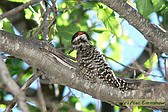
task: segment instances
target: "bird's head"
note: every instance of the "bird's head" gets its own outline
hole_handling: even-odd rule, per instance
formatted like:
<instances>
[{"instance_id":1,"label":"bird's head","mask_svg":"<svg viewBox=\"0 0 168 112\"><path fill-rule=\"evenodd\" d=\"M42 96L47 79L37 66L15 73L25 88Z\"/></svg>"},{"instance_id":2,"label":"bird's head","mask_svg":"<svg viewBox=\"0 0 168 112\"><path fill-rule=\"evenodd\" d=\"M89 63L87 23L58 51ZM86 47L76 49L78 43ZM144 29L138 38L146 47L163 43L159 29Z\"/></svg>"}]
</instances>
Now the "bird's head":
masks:
<instances>
[{"instance_id":1,"label":"bird's head","mask_svg":"<svg viewBox=\"0 0 168 112\"><path fill-rule=\"evenodd\" d=\"M82 31L77 31L79 32L76 32L73 36L71 41L73 49L75 49L79 50L80 48L90 46L91 44L89 36L86 32Z\"/></svg>"}]
</instances>

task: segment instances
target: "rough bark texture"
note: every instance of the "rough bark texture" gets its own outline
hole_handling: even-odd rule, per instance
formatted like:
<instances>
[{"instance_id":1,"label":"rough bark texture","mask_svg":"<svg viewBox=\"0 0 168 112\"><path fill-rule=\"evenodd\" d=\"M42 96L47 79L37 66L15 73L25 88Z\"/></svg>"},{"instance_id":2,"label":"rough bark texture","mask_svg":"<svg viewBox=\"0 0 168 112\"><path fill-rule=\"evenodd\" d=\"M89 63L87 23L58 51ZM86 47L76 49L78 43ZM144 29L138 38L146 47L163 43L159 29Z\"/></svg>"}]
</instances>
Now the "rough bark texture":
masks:
<instances>
[{"instance_id":1,"label":"rough bark texture","mask_svg":"<svg viewBox=\"0 0 168 112\"><path fill-rule=\"evenodd\" d=\"M168 54L168 35L160 29L155 25L154 24L150 24L148 20L146 20L143 16L138 13L138 11L137 11L129 5L123 0L100 0L100 2L101 2L108 6L114 10L122 17L125 19L133 26L144 35L144 36L148 41L152 43L157 47L163 52L167 52Z\"/></svg>"},{"instance_id":2,"label":"rough bark texture","mask_svg":"<svg viewBox=\"0 0 168 112\"><path fill-rule=\"evenodd\" d=\"M71 87L81 91L90 95L105 102L107 102L111 104L121 103L122 99L126 99L130 98L137 99L141 98L142 99L155 99L164 98L165 100L165 106L163 107L152 107L150 108L157 109L162 109L167 110L168 108L168 83L164 83L151 81L147 81L127 80L136 83L142 82L139 86L139 89L137 90L128 91L123 93L119 90L115 88L110 87L106 85L98 83L92 83L86 80L85 80L81 77L76 77L76 76L79 72L78 68L75 63L71 61L62 53L56 49L55 49L50 45L46 44L46 43L35 40L26 40L21 37L2 31L0 31L0 46L1 50L25 61L32 66L32 67L37 68L45 72L45 76L53 83L55 83Z\"/></svg>"}]
</instances>

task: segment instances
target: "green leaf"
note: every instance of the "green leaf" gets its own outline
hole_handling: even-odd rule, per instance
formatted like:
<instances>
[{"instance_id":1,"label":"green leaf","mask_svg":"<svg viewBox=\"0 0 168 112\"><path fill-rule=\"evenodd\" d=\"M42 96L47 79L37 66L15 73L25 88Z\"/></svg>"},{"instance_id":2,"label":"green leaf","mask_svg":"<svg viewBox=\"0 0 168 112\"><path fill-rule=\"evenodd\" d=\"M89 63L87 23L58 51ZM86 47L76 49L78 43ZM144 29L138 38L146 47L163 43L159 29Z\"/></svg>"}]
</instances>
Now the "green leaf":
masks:
<instances>
[{"instance_id":1,"label":"green leaf","mask_svg":"<svg viewBox=\"0 0 168 112\"><path fill-rule=\"evenodd\" d=\"M153 12L153 6L150 0L135 0L138 11L145 17L147 18L149 15L150 14Z\"/></svg>"},{"instance_id":2,"label":"green leaf","mask_svg":"<svg viewBox=\"0 0 168 112\"><path fill-rule=\"evenodd\" d=\"M80 104L80 98L74 97L75 96L70 96L69 99L69 103L74 106L75 106L75 105L78 101Z\"/></svg>"},{"instance_id":3,"label":"green leaf","mask_svg":"<svg viewBox=\"0 0 168 112\"><path fill-rule=\"evenodd\" d=\"M99 7L97 2L82 2L82 6L83 4L84 8L89 9L98 9Z\"/></svg>"},{"instance_id":4,"label":"green leaf","mask_svg":"<svg viewBox=\"0 0 168 112\"><path fill-rule=\"evenodd\" d=\"M130 40L133 40L128 37L130 36L123 34L120 38L120 39L124 39L123 40L128 42L129 38Z\"/></svg>"},{"instance_id":5,"label":"green leaf","mask_svg":"<svg viewBox=\"0 0 168 112\"><path fill-rule=\"evenodd\" d=\"M82 110L82 112L95 112L96 108L95 104L90 103L86 106L88 107L83 107Z\"/></svg>"},{"instance_id":6,"label":"green leaf","mask_svg":"<svg viewBox=\"0 0 168 112\"><path fill-rule=\"evenodd\" d=\"M85 108L82 108L82 112L95 112L95 110L91 110L87 108L83 107Z\"/></svg>"},{"instance_id":7,"label":"green leaf","mask_svg":"<svg viewBox=\"0 0 168 112\"><path fill-rule=\"evenodd\" d=\"M87 108L90 110L95 110L96 108L96 106L94 104L90 103L87 105Z\"/></svg>"},{"instance_id":8,"label":"green leaf","mask_svg":"<svg viewBox=\"0 0 168 112\"><path fill-rule=\"evenodd\" d=\"M164 0L160 0L156 3L153 3L154 6L153 11L157 12L158 11L162 9L165 5L165 1Z\"/></svg>"},{"instance_id":9,"label":"green leaf","mask_svg":"<svg viewBox=\"0 0 168 112\"><path fill-rule=\"evenodd\" d=\"M140 74L137 78L138 79L142 79L145 80L143 79L148 80L152 80L150 78L145 76L144 74Z\"/></svg>"},{"instance_id":10,"label":"green leaf","mask_svg":"<svg viewBox=\"0 0 168 112\"><path fill-rule=\"evenodd\" d=\"M5 91L4 90L0 88L0 100L2 101L5 95ZM1 82L1 81L0 80L0 82Z\"/></svg>"},{"instance_id":11,"label":"green leaf","mask_svg":"<svg viewBox=\"0 0 168 112\"><path fill-rule=\"evenodd\" d=\"M75 24L71 24L68 26L57 26L58 33L57 33L60 38L61 38L62 42L63 43L65 44L63 45L69 46L71 42L71 37L72 39L73 34L80 30L78 26Z\"/></svg>"},{"instance_id":12,"label":"green leaf","mask_svg":"<svg viewBox=\"0 0 168 112\"><path fill-rule=\"evenodd\" d=\"M152 2L154 6L158 4L160 2L158 1L163 1L161 0L151 0L151 2Z\"/></svg>"},{"instance_id":13,"label":"green leaf","mask_svg":"<svg viewBox=\"0 0 168 112\"><path fill-rule=\"evenodd\" d=\"M122 49L121 43L120 45L117 41L116 43L110 45L110 47L113 51L113 53L111 53L110 57L113 58L113 59L118 61L121 60L121 52L123 48Z\"/></svg>"},{"instance_id":14,"label":"green leaf","mask_svg":"<svg viewBox=\"0 0 168 112\"><path fill-rule=\"evenodd\" d=\"M104 5L99 3L99 9L97 11L97 15L100 20L102 20L102 21L104 24L107 30L109 30L113 33L118 37L120 37L122 34L122 30L118 20L117 19L114 14L114 11L109 8L108 7Z\"/></svg>"},{"instance_id":15,"label":"green leaf","mask_svg":"<svg viewBox=\"0 0 168 112\"><path fill-rule=\"evenodd\" d=\"M27 19L31 19L31 18L33 15L32 11L28 8L26 9L24 9L25 15L26 20Z\"/></svg>"},{"instance_id":16,"label":"green leaf","mask_svg":"<svg viewBox=\"0 0 168 112\"><path fill-rule=\"evenodd\" d=\"M105 45L108 41L109 43L109 38L111 34L111 32L107 31L108 32L104 32L99 35L97 41L96 45L99 49L103 50L106 49L107 46Z\"/></svg>"},{"instance_id":17,"label":"green leaf","mask_svg":"<svg viewBox=\"0 0 168 112\"><path fill-rule=\"evenodd\" d=\"M11 59L7 59L6 62L5 62L9 70L11 76L16 75L14 74L21 75L19 74L23 73L24 69L22 67L23 61L19 59L13 58Z\"/></svg>"},{"instance_id":18,"label":"green leaf","mask_svg":"<svg viewBox=\"0 0 168 112\"><path fill-rule=\"evenodd\" d=\"M156 12L162 9L165 5L165 0L135 0L136 2L137 7L140 13L147 18L149 15L150 14L153 12Z\"/></svg>"},{"instance_id":19,"label":"green leaf","mask_svg":"<svg viewBox=\"0 0 168 112\"><path fill-rule=\"evenodd\" d=\"M76 57L77 50L73 50L70 54L67 54L73 57Z\"/></svg>"},{"instance_id":20,"label":"green leaf","mask_svg":"<svg viewBox=\"0 0 168 112\"><path fill-rule=\"evenodd\" d=\"M141 112L141 108L140 110L136 105L134 108L133 106L133 112Z\"/></svg>"},{"instance_id":21,"label":"green leaf","mask_svg":"<svg viewBox=\"0 0 168 112\"><path fill-rule=\"evenodd\" d=\"M91 30L98 33L102 33L106 31L111 31L105 28L92 28Z\"/></svg>"},{"instance_id":22,"label":"green leaf","mask_svg":"<svg viewBox=\"0 0 168 112\"><path fill-rule=\"evenodd\" d=\"M3 21L3 25L2 29L5 31L12 33L14 33L13 27L11 23L8 21Z\"/></svg>"},{"instance_id":23,"label":"green leaf","mask_svg":"<svg viewBox=\"0 0 168 112\"><path fill-rule=\"evenodd\" d=\"M0 103L0 108L5 110L7 106L8 105L2 104Z\"/></svg>"},{"instance_id":24,"label":"green leaf","mask_svg":"<svg viewBox=\"0 0 168 112\"><path fill-rule=\"evenodd\" d=\"M144 64L146 68L150 69L154 68L155 64L158 62L158 58L156 53L153 53L151 56Z\"/></svg>"},{"instance_id":25,"label":"green leaf","mask_svg":"<svg viewBox=\"0 0 168 112\"><path fill-rule=\"evenodd\" d=\"M163 10L161 11L161 15L168 17L165 15L167 15L168 11L168 6Z\"/></svg>"},{"instance_id":26,"label":"green leaf","mask_svg":"<svg viewBox=\"0 0 168 112\"><path fill-rule=\"evenodd\" d=\"M120 107L118 106L114 106L114 110L117 112L121 111L120 110Z\"/></svg>"},{"instance_id":27,"label":"green leaf","mask_svg":"<svg viewBox=\"0 0 168 112\"><path fill-rule=\"evenodd\" d=\"M35 106L31 105L28 105L31 112L40 112L41 110Z\"/></svg>"},{"instance_id":28,"label":"green leaf","mask_svg":"<svg viewBox=\"0 0 168 112\"><path fill-rule=\"evenodd\" d=\"M73 7L77 4L79 4L79 1L81 0L64 0L68 7Z\"/></svg>"},{"instance_id":29,"label":"green leaf","mask_svg":"<svg viewBox=\"0 0 168 112\"><path fill-rule=\"evenodd\" d=\"M153 112L154 111L145 107L140 107L139 105L138 108L142 110L140 112ZM137 112L136 110L135 112ZM143 111L142 111L143 110Z\"/></svg>"},{"instance_id":30,"label":"green leaf","mask_svg":"<svg viewBox=\"0 0 168 112\"><path fill-rule=\"evenodd\" d=\"M33 73L31 69L28 73L24 74L20 80L19 79L20 84L24 84L32 75L32 74Z\"/></svg>"},{"instance_id":31,"label":"green leaf","mask_svg":"<svg viewBox=\"0 0 168 112\"><path fill-rule=\"evenodd\" d=\"M57 26L66 26L70 24L70 21L67 20L69 20L69 16L70 16L68 12L66 12L62 14L57 17L57 24L56 22Z\"/></svg>"},{"instance_id":32,"label":"green leaf","mask_svg":"<svg viewBox=\"0 0 168 112\"><path fill-rule=\"evenodd\" d=\"M4 13L3 12L3 11L0 7L0 14Z\"/></svg>"}]
</instances>

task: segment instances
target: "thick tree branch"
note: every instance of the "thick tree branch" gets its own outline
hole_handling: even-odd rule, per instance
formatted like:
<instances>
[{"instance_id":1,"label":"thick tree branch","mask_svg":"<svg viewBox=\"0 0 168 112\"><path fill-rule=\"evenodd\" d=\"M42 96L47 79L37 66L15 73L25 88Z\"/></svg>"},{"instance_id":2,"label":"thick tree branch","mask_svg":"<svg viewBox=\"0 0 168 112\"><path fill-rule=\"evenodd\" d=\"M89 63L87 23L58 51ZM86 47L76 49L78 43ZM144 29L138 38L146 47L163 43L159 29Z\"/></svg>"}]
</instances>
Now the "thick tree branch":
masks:
<instances>
[{"instance_id":1,"label":"thick tree branch","mask_svg":"<svg viewBox=\"0 0 168 112\"><path fill-rule=\"evenodd\" d=\"M144 36L148 41L152 43L157 47L163 52L167 52L168 54L168 35L155 25L148 22L150 21L147 20L133 8L123 0L100 0L100 2L101 2L108 6L117 12L120 16L124 18L133 26L144 35Z\"/></svg>"},{"instance_id":2,"label":"thick tree branch","mask_svg":"<svg viewBox=\"0 0 168 112\"><path fill-rule=\"evenodd\" d=\"M125 92L124 93L119 90L120 89L110 87L104 84L96 83L92 83L86 80L81 77L76 77L76 76L79 72L78 68L75 63L70 60L62 53L56 49L55 49L51 46L43 42L39 41L26 40L21 37L2 31L0 31L0 46L3 51L24 60L25 61L33 67L37 68L45 72L46 74L45 76L53 83L55 83L71 87L81 91L85 93L89 94L95 98L102 100L111 104L122 103L122 99L130 98L135 99L140 99L138 98L145 99L157 99L161 98L165 99L165 106L161 107L157 107L151 106L151 108L159 109L163 109L167 110L168 108L168 83L164 83L151 81L147 81L127 80L132 82L136 83L134 84L141 82L141 83L138 90L134 90Z\"/></svg>"}]
</instances>

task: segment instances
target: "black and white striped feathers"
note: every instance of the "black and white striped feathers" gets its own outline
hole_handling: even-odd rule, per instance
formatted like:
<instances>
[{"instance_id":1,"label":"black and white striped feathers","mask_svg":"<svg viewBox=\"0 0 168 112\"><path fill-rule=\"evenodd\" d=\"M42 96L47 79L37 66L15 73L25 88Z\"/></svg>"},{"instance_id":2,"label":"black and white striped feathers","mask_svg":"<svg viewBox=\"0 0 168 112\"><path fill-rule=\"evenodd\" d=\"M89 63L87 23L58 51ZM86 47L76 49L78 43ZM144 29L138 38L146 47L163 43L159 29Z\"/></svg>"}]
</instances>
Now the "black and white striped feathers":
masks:
<instances>
[{"instance_id":1,"label":"black and white striped feathers","mask_svg":"<svg viewBox=\"0 0 168 112\"><path fill-rule=\"evenodd\" d=\"M98 78L103 81L103 82L112 86L112 87L116 87L122 90L127 90L128 88L128 83L124 80L117 77L116 77L114 73L105 61L103 57L103 55L101 55L99 51L97 51L95 47L91 44L89 36L86 32L80 31L76 32L72 38L72 47L77 50L77 62L78 62L81 74L85 78L93 82L95 82L97 78Z\"/></svg>"}]
</instances>

